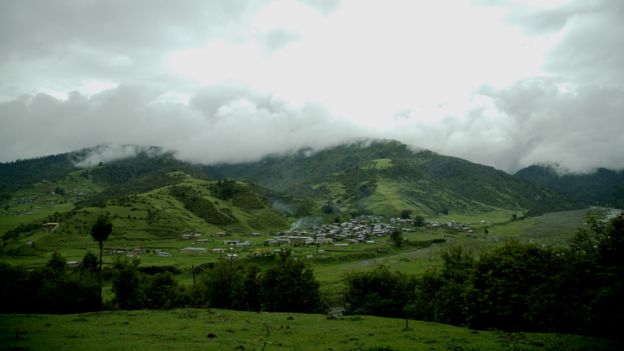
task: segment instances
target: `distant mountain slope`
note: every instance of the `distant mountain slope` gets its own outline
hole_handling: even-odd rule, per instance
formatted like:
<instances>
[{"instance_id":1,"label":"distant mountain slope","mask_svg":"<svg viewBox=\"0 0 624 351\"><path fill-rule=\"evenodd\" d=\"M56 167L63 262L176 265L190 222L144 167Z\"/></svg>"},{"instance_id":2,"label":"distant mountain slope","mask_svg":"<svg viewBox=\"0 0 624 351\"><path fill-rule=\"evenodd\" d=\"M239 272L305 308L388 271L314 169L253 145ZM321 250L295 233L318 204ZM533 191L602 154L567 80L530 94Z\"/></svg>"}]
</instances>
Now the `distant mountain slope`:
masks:
<instances>
[{"instance_id":1,"label":"distant mountain slope","mask_svg":"<svg viewBox=\"0 0 624 351\"><path fill-rule=\"evenodd\" d=\"M288 219L272 207L270 202L257 186L243 182L198 179L179 171L174 171L160 177L171 178L169 182L162 181L157 188L142 192L138 190L125 195L117 195L99 199L96 203L70 208L63 212L50 211L42 212L44 216L35 217L29 222L14 226L0 234L3 251L18 255L25 248L32 251L25 242L29 241L36 242L38 249L47 250L68 242L74 245L87 245L92 240L88 234L90 225L99 214L108 213L111 217L115 230L115 239L118 244L139 246L146 240L169 240L179 238L182 234L193 233L211 234L217 232L233 232L242 235L257 231L281 230L288 226ZM28 197L32 205L43 207L50 204L46 193L29 192ZM58 181L70 189L77 180L84 180L81 170L78 174L73 173L68 176L70 180L63 179ZM7 209L0 210L0 220L10 219L18 205L12 205ZM47 222L58 222L60 227L52 232L46 230L42 224ZM72 194L57 195L57 202L72 198Z\"/></svg>"},{"instance_id":2,"label":"distant mountain slope","mask_svg":"<svg viewBox=\"0 0 624 351\"><path fill-rule=\"evenodd\" d=\"M624 208L624 170L616 171L603 168L599 168L595 172L587 174L559 174L553 167L542 165L534 165L520 170L514 175L517 177L539 185L549 187L567 195L579 202L588 205L614 206L615 207Z\"/></svg>"},{"instance_id":3,"label":"distant mountain slope","mask_svg":"<svg viewBox=\"0 0 624 351\"><path fill-rule=\"evenodd\" d=\"M0 163L0 193L8 194L16 190L29 187L36 183L44 181L52 181L60 179L75 171L86 169L82 176L90 176L94 182L106 187L121 186L129 182L139 183L146 178L152 178L157 175L180 169L195 176L201 176L201 170L190 164L176 159L172 153L166 152L157 147L142 147L129 145L125 147L133 149L132 153L126 156L104 162L98 162L88 167L81 165L85 160L98 159L94 155L107 152L107 146L99 146L78 151L67 153L5 163Z\"/></svg>"},{"instance_id":4,"label":"distant mountain slope","mask_svg":"<svg viewBox=\"0 0 624 351\"><path fill-rule=\"evenodd\" d=\"M130 147L132 152L122 158L104 162L106 150L94 148L72 153L0 165L4 192L0 202L7 212L17 200L10 200L18 189L28 190L30 186L52 193L58 187L61 192L75 187L68 177L79 178L89 183L81 185L89 191L72 192L71 199L65 199L65 208L72 205L81 208L104 206L111 201L176 185L186 179L171 174L184 174L198 180L230 178L258 184L255 189L283 214L296 217L325 215L331 218L344 215L375 214L398 216L403 209L428 216L444 213L471 213L501 209L532 214L576 208L575 202L557 192L543 188L493 168L423 150L415 151L397 141L362 141L342 145L321 151L302 150L291 155L267 157L257 162L228 165L200 166L177 160L175 156L156 147ZM90 168L76 168L86 163L90 164ZM26 206L19 211L31 212ZM19 221L27 221L23 215ZM183 190L179 196L186 194Z\"/></svg>"},{"instance_id":5,"label":"distant mountain slope","mask_svg":"<svg viewBox=\"0 0 624 351\"><path fill-rule=\"evenodd\" d=\"M57 179L76 169L75 164L80 158L80 153L65 153L63 154L54 155L24 160L19 160L12 162L4 163L0 163L0 193L6 193L14 191L20 188L45 179Z\"/></svg>"},{"instance_id":6,"label":"distant mountain slope","mask_svg":"<svg viewBox=\"0 0 624 351\"><path fill-rule=\"evenodd\" d=\"M209 180L200 167L177 159L173 155L155 147L133 147L134 151L122 158L100 162L100 150L93 148L71 153L9 163L0 165L4 187L0 203L0 236L15 230L22 233L41 231L41 224L46 221L64 222L59 231L71 236L88 231L84 224L92 220L95 214L104 211L117 214L120 231L131 233L143 233L149 237L176 236L181 232L194 230L215 231L235 230L241 232L268 229L282 229L288 225L288 219L272 207L272 200L279 200L280 196L252 184ZM91 167L80 168L75 165L83 163L89 158Z\"/></svg>"},{"instance_id":7,"label":"distant mountain slope","mask_svg":"<svg viewBox=\"0 0 624 351\"><path fill-rule=\"evenodd\" d=\"M289 156L271 156L257 162L231 165L221 165L206 167L206 171L213 176L247 180L268 188L315 200L325 212L378 213L395 216L403 209L410 209L418 213L429 215L450 210L464 212L487 210L493 207L537 213L574 208L576 204L571 200L554 191L550 191L490 167L476 164L457 158L439 155L430 151L413 151L404 144L394 141L364 141L339 146L311 154L307 149Z\"/></svg>"}]
</instances>

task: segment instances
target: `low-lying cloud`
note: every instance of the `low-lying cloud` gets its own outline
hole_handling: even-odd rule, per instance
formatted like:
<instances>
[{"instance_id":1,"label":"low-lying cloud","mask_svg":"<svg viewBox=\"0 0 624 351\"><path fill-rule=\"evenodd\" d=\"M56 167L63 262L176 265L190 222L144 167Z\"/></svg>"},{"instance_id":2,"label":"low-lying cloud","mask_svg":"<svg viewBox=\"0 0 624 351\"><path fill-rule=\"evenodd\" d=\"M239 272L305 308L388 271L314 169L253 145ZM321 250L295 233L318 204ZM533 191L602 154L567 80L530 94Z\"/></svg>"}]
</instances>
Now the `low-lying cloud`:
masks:
<instances>
[{"instance_id":1,"label":"low-lying cloud","mask_svg":"<svg viewBox=\"0 0 624 351\"><path fill-rule=\"evenodd\" d=\"M109 151L85 161L84 166L130 154L133 150L115 145L156 145L172 151L181 159L203 163L252 161L268 154L283 154L307 147L317 150L358 138L397 139L409 145L459 157L512 172L531 164L546 163L581 173L600 167L624 169L624 66L624 2L607 0L566 0L554 2L527 2L490 0L398 1L379 2L324 0L231 0L167 2L159 1L30 1L7 2L0 12L0 156L2 162L70 151L102 144L113 145Z\"/></svg>"},{"instance_id":2,"label":"low-lying cloud","mask_svg":"<svg viewBox=\"0 0 624 351\"><path fill-rule=\"evenodd\" d=\"M175 152L180 159L199 163L240 162L257 160L269 154L283 154L307 147L318 150L361 137L397 139L410 145L464 158L511 172L532 164L555 163L573 171L588 171L597 167L623 168L624 126L621 121L624 104L624 93L621 89L587 85L567 92L552 79L536 78L519 82L507 89L484 88L473 96L470 107L465 114L436 119L403 118L394 127L382 131L364 127L336 118L318 102L294 106L270 94L258 92L239 84L202 89L186 104L162 102L163 91L143 86L123 85L90 97L74 93L65 101L43 94L22 98L0 104L0 115L2 119L0 160L7 161L69 151L101 144L126 145L156 145ZM133 154L138 150L133 146L117 146L108 148L84 160L79 166L87 166Z\"/></svg>"},{"instance_id":3,"label":"low-lying cloud","mask_svg":"<svg viewBox=\"0 0 624 351\"><path fill-rule=\"evenodd\" d=\"M124 85L90 97L74 93L65 101L43 94L27 97L0 104L0 115L2 119L0 160L7 161L69 151L101 144L123 145L127 144L160 146L168 150L174 150L180 159L203 163L253 161L265 155L289 152L304 147L320 149L363 134L361 129L346 122L335 119L319 104L307 103L301 106L291 106L275 97L265 94L255 93L242 86L201 90L188 104L165 102L160 100L164 92L145 87ZM123 148L110 151L115 153L132 150Z\"/></svg>"},{"instance_id":4,"label":"low-lying cloud","mask_svg":"<svg viewBox=\"0 0 624 351\"><path fill-rule=\"evenodd\" d=\"M117 145L109 144L107 145L100 145L89 148L85 157L75 163L75 166L81 168L88 168L96 166L102 163L107 163L113 161L125 159L137 156L139 154L144 154L151 157L152 156L162 155L165 151L160 148L140 145Z\"/></svg>"}]
</instances>

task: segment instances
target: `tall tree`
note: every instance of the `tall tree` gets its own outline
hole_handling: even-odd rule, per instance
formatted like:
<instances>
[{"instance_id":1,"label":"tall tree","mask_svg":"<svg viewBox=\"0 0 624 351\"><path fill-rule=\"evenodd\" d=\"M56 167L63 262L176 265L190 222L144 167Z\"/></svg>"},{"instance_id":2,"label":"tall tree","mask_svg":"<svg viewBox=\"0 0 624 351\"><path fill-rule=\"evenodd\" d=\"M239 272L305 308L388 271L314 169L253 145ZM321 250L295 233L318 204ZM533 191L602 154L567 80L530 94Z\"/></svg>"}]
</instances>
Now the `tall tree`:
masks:
<instances>
[{"instance_id":1,"label":"tall tree","mask_svg":"<svg viewBox=\"0 0 624 351\"><path fill-rule=\"evenodd\" d=\"M107 214L105 215L100 215L97 219L91 228L91 235L94 240L98 242L99 246L100 255L99 256L99 297L101 302L102 276L102 262L103 242L108 239L112 231L112 224L109 219Z\"/></svg>"},{"instance_id":2,"label":"tall tree","mask_svg":"<svg viewBox=\"0 0 624 351\"><path fill-rule=\"evenodd\" d=\"M91 228L91 235L94 240L98 242L100 254L99 259L99 269L101 272L102 266L102 262L103 242L107 240L110 235L112 231L112 224L109 219L107 214L105 215L100 215L95 222Z\"/></svg>"}]
</instances>

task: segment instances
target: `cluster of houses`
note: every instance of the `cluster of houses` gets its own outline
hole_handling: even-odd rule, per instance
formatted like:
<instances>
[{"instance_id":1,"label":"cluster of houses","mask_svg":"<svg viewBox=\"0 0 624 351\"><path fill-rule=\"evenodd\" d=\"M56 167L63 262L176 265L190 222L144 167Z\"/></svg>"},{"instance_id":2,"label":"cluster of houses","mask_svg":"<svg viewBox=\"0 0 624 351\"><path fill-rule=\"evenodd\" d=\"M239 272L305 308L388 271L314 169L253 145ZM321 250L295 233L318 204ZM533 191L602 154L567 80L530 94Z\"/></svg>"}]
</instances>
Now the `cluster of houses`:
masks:
<instances>
[{"instance_id":1,"label":"cluster of houses","mask_svg":"<svg viewBox=\"0 0 624 351\"><path fill-rule=\"evenodd\" d=\"M268 246L291 245L295 246L316 245L331 244L335 242L360 243L366 242L370 243L374 242L374 238L386 236L391 234L398 229L396 226L389 225L385 223L371 223L370 218L364 217L345 222L312 227L312 231L301 230L294 228L285 233L281 232L271 239L265 240L264 244Z\"/></svg>"},{"instance_id":2,"label":"cluster of houses","mask_svg":"<svg viewBox=\"0 0 624 351\"><path fill-rule=\"evenodd\" d=\"M294 227L287 231L276 233L272 238L264 240L264 246L294 246L325 245L332 244L338 246L345 246L350 244L369 243L374 243L377 238L388 236L400 229L404 231L412 230L415 221L409 218L391 218L387 221L378 216L362 216L340 223L318 225L308 229L303 229ZM254 245L250 241L234 239L224 239L222 248L187 247L179 250L183 253L200 254L211 253L222 255L235 250L245 250ZM469 234L475 231L469 226L453 221L443 223L436 221L425 222L428 228L437 228L464 232ZM196 242L212 242L216 239L204 239L200 233L189 233L180 235L180 240L192 240ZM212 237L225 237L229 235L225 232L212 233ZM254 232L249 235L255 237L261 236L261 233Z\"/></svg>"},{"instance_id":3,"label":"cluster of houses","mask_svg":"<svg viewBox=\"0 0 624 351\"><path fill-rule=\"evenodd\" d=\"M105 251L108 251L109 254L116 256L138 257L139 256L145 253L146 250L142 248L105 248Z\"/></svg>"}]
</instances>

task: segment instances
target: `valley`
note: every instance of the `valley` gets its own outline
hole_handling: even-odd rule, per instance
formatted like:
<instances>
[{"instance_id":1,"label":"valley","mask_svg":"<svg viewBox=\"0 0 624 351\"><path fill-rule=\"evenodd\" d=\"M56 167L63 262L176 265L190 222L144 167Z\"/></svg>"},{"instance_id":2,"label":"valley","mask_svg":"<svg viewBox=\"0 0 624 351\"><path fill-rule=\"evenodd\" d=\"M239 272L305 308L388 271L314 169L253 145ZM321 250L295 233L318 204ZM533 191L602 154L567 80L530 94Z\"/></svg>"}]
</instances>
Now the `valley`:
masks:
<instances>
[{"instance_id":1,"label":"valley","mask_svg":"<svg viewBox=\"0 0 624 351\"><path fill-rule=\"evenodd\" d=\"M197 284L205 284L213 272L234 267L257 267L260 277L286 256L312 270L325 310L344 305L345 293L350 287L347 278L387 269L413 282L448 270L448 253L459 249L473 261L499 250L521 245L555 253L566 251L579 232L592 232L595 221L611 219L622 211L605 207L592 207L553 190L487 167L421 150L414 151L395 141L347 144L315 153L302 152L284 156L271 156L256 163L206 166L179 161L171 154L159 152L138 152L135 156L80 169L67 163L95 151L43 158L31 163L0 165L2 171L19 174L24 167L42 175L29 174L28 183L3 175L0 214L0 262L32 271L45 270L59 254L70 270L82 269L82 259L100 251L91 234L92 224L102 215L109 220L114 231L103 243L104 282L102 290L103 306L114 309L119 300L115 280L119 267L133 263L144 272L162 272L140 278L143 285L163 272L171 272L174 285L193 298ZM170 311L81 315L74 318L110 325L114 320L164 318L176 325L175 316L215 314L238 322L232 329L244 331L244 347L286 346L295 335L277 339L249 332L245 324L271 325L284 315L263 312L262 317L231 311L179 310ZM501 349L504 338L517 338L494 333L455 329L442 339L431 336L448 327L411 321L429 336L421 340L400 328L387 334L404 333L406 341L429 344L431 349L449 349L448 340L458 340L459 349ZM336 324L360 335L371 320L392 329L403 321L365 317L343 317ZM536 334L521 340L526 349L540 349L550 343L585 343L584 339L543 337ZM36 330L25 337L35 343L46 332L27 316L6 316L8 323ZM392 344L392 350L407 349L389 335L361 345ZM53 325L62 325L67 335L75 335L71 320L43 317ZM295 338L311 338L308 328L296 328L302 332ZM310 315L296 315L296 321L326 317ZM94 334L81 334L89 344L98 339ZM344 347L326 340L328 348L339 350ZM219 345L236 346L219 337ZM191 319L184 328L196 329ZM58 171L50 178L45 169ZM10 330L2 329L6 341ZM184 350L187 341L177 341Z\"/></svg>"}]
</instances>

